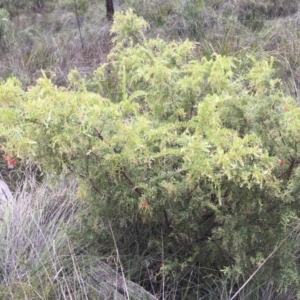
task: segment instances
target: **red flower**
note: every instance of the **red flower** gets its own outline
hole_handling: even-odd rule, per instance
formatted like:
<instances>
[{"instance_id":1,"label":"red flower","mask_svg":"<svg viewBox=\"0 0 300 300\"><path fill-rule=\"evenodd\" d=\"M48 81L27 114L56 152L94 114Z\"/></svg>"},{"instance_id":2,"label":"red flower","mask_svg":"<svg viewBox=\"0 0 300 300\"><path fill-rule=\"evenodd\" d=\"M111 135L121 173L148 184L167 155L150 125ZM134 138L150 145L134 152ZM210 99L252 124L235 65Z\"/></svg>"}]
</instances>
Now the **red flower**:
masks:
<instances>
[{"instance_id":1,"label":"red flower","mask_svg":"<svg viewBox=\"0 0 300 300\"><path fill-rule=\"evenodd\" d=\"M286 163L285 162L284 160L280 160L280 166L282 166Z\"/></svg>"},{"instance_id":2,"label":"red flower","mask_svg":"<svg viewBox=\"0 0 300 300\"><path fill-rule=\"evenodd\" d=\"M15 166L17 162L17 160L16 159L12 159L9 155L3 155L2 158L3 156L3 160L7 162L8 166L9 169L13 169Z\"/></svg>"},{"instance_id":3,"label":"red flower","mask_svg":"<svg viewBox=\"0 0 300 300\"><path fill-rule=\"evenodd\" d=\"M8 161L8 167L9 169L13 169L15 166L17 161L15 160L17 159L11 159L9 160Z\"/></svg>"},{"instance_id":4,"label":"red flower","mask_svg":"<svg viewBox=\"0 0 300 300\"><path fill-rule=\"evenodd\" d=\"M141 206L141 209L148 209L149 205L150 204L146 201L144 201Z\"/></svg>"}]
</instances>

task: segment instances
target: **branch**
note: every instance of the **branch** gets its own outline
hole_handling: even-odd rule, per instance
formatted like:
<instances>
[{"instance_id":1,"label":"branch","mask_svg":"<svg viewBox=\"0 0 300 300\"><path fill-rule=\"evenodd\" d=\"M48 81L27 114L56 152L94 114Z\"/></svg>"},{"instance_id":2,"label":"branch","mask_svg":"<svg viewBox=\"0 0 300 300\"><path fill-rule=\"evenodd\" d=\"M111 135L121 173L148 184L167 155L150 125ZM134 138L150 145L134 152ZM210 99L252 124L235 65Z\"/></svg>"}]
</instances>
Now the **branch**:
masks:
<instances>
[{"instance_id":1,"label":"branch","mask_svg":"<svg viewBox=\"0 0 300 300\"><path fill-rule=\"evenodd\" d=\"M287 180L289 181L291 177L292 173L293 170L295 165L296 165L297 159L293 157L291 157L291 162L289 167L287 171L288 177L287 175Z\"/></svg>"},{"instance_id":2,"label":"branch","mask_svg":"<svg viewBox=\"0 0 300 300\"><path fill-rule=\"evenodd\" d=\"M125 171L121 170L121 174L126 180L130 185L132 187L133 191L134 191L140 196L144 195L143 194L143 192L138 188L137 188L131 179Z\"/></svg>"},{"instance_id":3,"label":"branch","mask_svg":"<svg viewBox=\"0 0 300 300\"><path fill-rule=\"evenodd\" d=\"M121 174L126 180L135 192L141 197L143 194L143 192L138 188L136 186L132 180L127 173L123 170L120 171ZM105 141L101 133L95 127L94 129L97 133L97 137L102 141L106 143L109 147L113 147L110 144ZM121 149L119 150L114 147L113 149L114 153L118 154L121 153Z\"/></svg>"},{"instance_id":4,"label":"branch","mask_svg":"<svg viewBox=\"0 0 300 300\"><path fill-rule=\"evenodd\" d=\"M135 185L133 181L129 176L124 170L121 170L120 172L123 177L129 184L132 187L133 191L137 193L140 198L143 194L144 194L142 190ZM97 137L102 141L106 143L109 147L113 147L110 144L105 141L101 133L95 127L94 129L97 133ZM170 231L170 224L167 213L166 209L163 210L165 220L167 227L168 231ZM117 154L118 154L122 151L115 148L113 148L113 151ZM196 186L194 190L192 192L198 187Z\"/></svg>"}]
</instances>

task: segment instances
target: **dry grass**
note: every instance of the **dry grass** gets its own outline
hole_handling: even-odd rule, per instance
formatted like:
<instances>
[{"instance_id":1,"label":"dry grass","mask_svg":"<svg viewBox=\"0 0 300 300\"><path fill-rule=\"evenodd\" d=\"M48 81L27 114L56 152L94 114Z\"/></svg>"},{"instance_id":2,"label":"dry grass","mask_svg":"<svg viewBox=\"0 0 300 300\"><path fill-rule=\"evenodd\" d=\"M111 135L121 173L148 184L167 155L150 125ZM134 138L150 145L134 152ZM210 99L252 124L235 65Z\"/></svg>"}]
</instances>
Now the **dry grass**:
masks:
<instances>
[{"instance_id":1,"label":"dry grass","mask_svg":"<svg viewBox=\"0 0 300 300\"><path fill-rule=\"evenodd\" d=\"M76 183L69 181L62 182L53 187L38 184L32 179L27 179L15 192L15 201L5 204L4 208L4 217L0 225L0 237L1 241L0 252L0 294L2 299L46 299L55 297L57 299L68 299L67 294L74 293L82 283L79 276L73 272L78 267L74 260L74 253L75 249L66 232L65 227L74 226L76 222L75 215L79 204L74 201L76 192Z\"/></svg>"},{"instance_id":2,"label":"dry grass","mask_svg":"<svg viewBox=\"0 0 300 300\"><path fill-rule=\"evenodd\" d=\"M58 179L44 179L42 183L38 183L35 176L31 175L36 168L29 165L18 183L15 183L14 201L1 204L1 210L3 210L3 218L0 222L0 299L11 300L20 299L24 300L47 299L59 300L110 299L124 299L119 286L125 282L127 295L136 299L155 299L138 285L130 281L124 281L124 276L117 273L119 264L108 265L108 260L115 257L114 251L110 252L104 240L102 252L104 256L94 255L89 250L89 237L80 235L81 228L80 213L85 209L77 195L77 180L64 178ZM15 177L11 174L6 174L6 178Z\"/></svg>"},{"instance_id":3,"label":"dry grass","mask_svg":"<svg viewBox=\"0 0 300 300\"><path fill-rule=\"evenodd\" d=\"M79 17L82 36L81 41L76 16L71 6L67 7L63 4L52 5L50 11L45 10L40 12L24 12L13 19L4 22L6 33L2 38L2 56L0 62L0 77L5 78L9 76L16 76L26 85L32 85L40 75L42 69L56 76L56 83L64 86L67 82L67 76L71 69L77 68L82 75L88 75L104 61L111 47L110 37L109 33L110 25L105 18L105 11L103 3L94 2L89 8L85 15Z\"/></svg>"},{"instance_id":4,"label":"dry grass","mask_svg":"<svg viewBox=\"0 0 300 300\"><path fill-rule=\"evenodd\" d=\"M4 217L0 225L0 299L90 299L94 297L101 299L112 292L103 286L97 289L91 284L89 276L97 269L92 257L88 257L83 253L78 252L81 248L78 243L69 237L68 230L76 228L81 224L76 220L76 213L80 204L76 200L76 194L77 186L75 180L61 180L54 185L48 184L37 184L34 179L27 178L17 189L15 193L15 201L9 203L4 206ZM94 270L88 274L87 270Z\"/></svg>"}]
</instances>

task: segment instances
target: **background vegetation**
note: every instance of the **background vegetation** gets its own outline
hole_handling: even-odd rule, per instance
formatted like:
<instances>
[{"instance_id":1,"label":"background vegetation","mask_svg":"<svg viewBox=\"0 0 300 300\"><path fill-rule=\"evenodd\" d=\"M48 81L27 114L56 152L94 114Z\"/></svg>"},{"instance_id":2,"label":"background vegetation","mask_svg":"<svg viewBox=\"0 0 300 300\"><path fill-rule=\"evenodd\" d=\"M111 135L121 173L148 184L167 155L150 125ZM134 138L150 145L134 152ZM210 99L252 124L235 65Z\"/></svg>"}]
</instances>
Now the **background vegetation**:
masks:
<instances>
[{"instance_id":1,"label":"background vegetation","mask_svg":"<svg viewBox=\"0 0 300 300\"><path fill-rule=\"evenodd\" d=\"M102 285L92 280L104 267L91 271L89 267L97 265L94 260L113 261L113 267L161 299L234 299L235 294L248 278L253 278L237 295L237 299L296 299L299 288L299 168L298 139L299 127L298 89L299 85L298 26L299 13L297 1L163 1L137 1L115 2L116 9L128 12L116 15L113 25L106 21L104 1L78 1L78 7L71 1L0 1L0 20L1 55L0 70L3 81L0 87L0 133L2 155L2 175L14 190L18 191L20 181L24 186L17 196L27 201L18 201L8 208L1 231L4 242L0 293L8 299L87 299L111 297L134 297L126 292L131 289L118 283ZM29 172L26 163L29 159L33 169ZM115 290L117 294L108 295L109 290ZM26 225L17 225L21 219Z\"/></svg>"}]
</instances>

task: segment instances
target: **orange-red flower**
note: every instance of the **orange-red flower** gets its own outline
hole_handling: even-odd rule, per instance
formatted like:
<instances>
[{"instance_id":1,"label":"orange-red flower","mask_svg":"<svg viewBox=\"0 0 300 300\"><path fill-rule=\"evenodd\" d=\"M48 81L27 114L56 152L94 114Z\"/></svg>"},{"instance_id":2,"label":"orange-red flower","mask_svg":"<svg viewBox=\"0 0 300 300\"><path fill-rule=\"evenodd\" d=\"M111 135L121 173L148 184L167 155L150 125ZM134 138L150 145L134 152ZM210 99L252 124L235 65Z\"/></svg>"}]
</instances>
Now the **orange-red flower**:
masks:
<instances>
[{"instance_id":1,"label":"orange-red flower","mask_svg":"<svg viewBox=\"0 0 300 300\"><path fill-rule=\"evenodd\" d=\"M2 157L4 161L6 161L8 165L8 168L12 169L13 168L14 168L17 162L17 160L12 158L8 155L3 155Z\"/></svg>"},{"instance_id":2,"label":"orange-red flower","mask_svg":"<svg viewBox=\"0 0 300 300\"><path fill-rule=\"evenodd\" d=\"M286 163L285 162L284 160L280 160L280 166L282 166Z\"/></svg>"},{"instance_id":3,"label":"orange-red flower","mask_svg":"<svg viewBox=\"0 0 300 300\"><path fill-rule=\"evenodd\" d=\"M150 204L146 201L144 201L141 206L141 209L148 209L149 205Z\"/></svg>"},{"instance_id":4,"label":"orange-red flower","mask_svg":"<svg viewBox=\"0 0 300 300\"><path fill-rule=\"evenodd\" d=\"M15 160L17 159L11 159L7 161L8 164L8 168L13 169L15 166L17 161Z\"/></svg>"}]
</instances>

